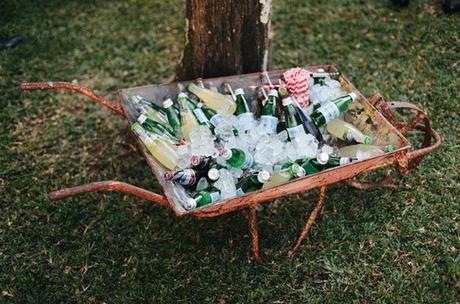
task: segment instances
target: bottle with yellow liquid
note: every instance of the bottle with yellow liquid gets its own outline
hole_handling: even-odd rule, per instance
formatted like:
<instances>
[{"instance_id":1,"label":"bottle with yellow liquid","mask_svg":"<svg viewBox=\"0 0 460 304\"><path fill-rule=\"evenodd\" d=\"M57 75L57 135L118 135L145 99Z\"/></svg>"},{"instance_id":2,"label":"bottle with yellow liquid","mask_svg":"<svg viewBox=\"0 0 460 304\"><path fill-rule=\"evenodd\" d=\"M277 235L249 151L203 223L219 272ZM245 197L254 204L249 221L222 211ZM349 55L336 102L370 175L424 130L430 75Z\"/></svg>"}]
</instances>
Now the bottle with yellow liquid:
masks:
<instances>
[{"instance_id":1,"label":"bottle with yellow liquid","mask_svg":"<svg viewBox=\"0 0 460 304\"><path fill-rule=\"evenodd\" d=\"M392 145L388 145L382 148L374 145L357 144L343 147L339 149L337 153L339 157L346 157L357 158L360 160L367 158L378 156L383 154L386 152L391 152L395 149Z\"/></svg>"},{"instance_id":2,"label":"bottle with yellow liquid","mask_svg":"<svg viewBox=\"0 0 460 304\"><path fill-rule=\"evenodd\" d=\"M177 101L179 105L179 107L181 118L181 128L182 134L184 137L186 141L190 141L190 133L194 128L198 128L199 124L195 116L192 111L194 110L191 108L187 99L187 95L183 93L180 93L177 98Z\"/></svg>"},{"instance_id":3,"label":"bottle with yellow liquid","mask_svg":"<svg viewBox=\"0 0 460 304\"><path fill-rule=\"evenodd\" d=\"M372 138L364 134L357 128L353 125L338 118L335 118L329 122L326 126L327 131L334 136L345 141L365 144L369 146L372 142Z\"/></svg>"},{"instance_id":4,"label":"bottle with yellow liquid","mask_svg":"<svg viewBox=\"0 0 460 304\"><path fill-rule=\"evenodd\" d=\"M266 183L264 184L262 188L270 188L279 185L283 184L293 179L300 177L305 176L305 170L300 165L296 163L292 163L289 167L278 172L272 174L272 179Z\"/></svg>"},{"instance_id":5,"label":"bottle with yellow liquid","mask_svg":"<svg viewBox=\"0 0 460 304\"><path fill-rule=\"evenodd\" d=\"M166 168L170 170L174 170L176 166L179 156L176 148L171 142L156 135L148 132L138 123L134 123L131 127L133 131L137 134L148 150L157 161Z\"/></svg>"},{"instance_id":6,"label":"bottle with yellow liquid","mask_svg":"<svg viewBox=\"0 0 460 304\"><path fill-rule=\"evenodd\" d=\"M232 115L236 110L236 102L229 96L210 90L211 89L202 88L193 83L191 83L187 86L187 90L194 94L202 100L205 104L218 113L222 115Z\"/></svg>"}]
</instances>

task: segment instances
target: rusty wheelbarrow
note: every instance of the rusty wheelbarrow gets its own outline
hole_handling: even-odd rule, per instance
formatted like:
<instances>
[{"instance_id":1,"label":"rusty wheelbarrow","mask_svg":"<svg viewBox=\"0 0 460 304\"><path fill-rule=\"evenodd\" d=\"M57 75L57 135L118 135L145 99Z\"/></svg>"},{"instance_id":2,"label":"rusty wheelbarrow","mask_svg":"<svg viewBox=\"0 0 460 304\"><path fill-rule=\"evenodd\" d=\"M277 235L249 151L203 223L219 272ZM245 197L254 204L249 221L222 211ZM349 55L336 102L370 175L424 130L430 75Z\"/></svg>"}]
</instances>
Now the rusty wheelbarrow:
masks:
<instances>
[{"instance_id":1,"label":"rusty wheelbarrow","mask_svg":"<svg viewBox=\"0 0 460 304\"><path fill-rule=\"evenodd\" d=\"M416 106L407 102L385 102L378 94L367 99L355 88L347 78L342 75L338 79L346 91L358 94L358 99L345 115L345 120L355 125L365 133L370 135L376 145L382 146L390 144L395 147L394 151L382 155L299 178L277 187L261 190L188 211L183 208L180 202L184 197L185 193L182 187L178 187L163 178L165 170L147 151L139 140L140 149L152 171L163 188L163 194L159 194L122 182L113 180L97 182L59 190L49 194L50 199L54 200L85 193L103 190L119 191L131 194L156 204L171 208L177 216L190 215L198 217L213 217L235 211L242 211L249 224L252 237L252 248L254 257L257 262L263 262L259 256L258 233L256 215L256 205L284 196L313 189L319 187L319 199L307 220L294 247L288 253L289 258L296 252L319 214L324 203L326 189L328 185L344 181L353 187L359 189L368 189L377 185L390 185L395 177L402 177L418 165L423 157L439 148L442 141L440 135L431 128L431 123L424 112ZM40 82L38 83L21 83L21 89L28 90L63 89L76 91L88 97L117 114L126 117L130 124L136 120L136 112L126 98L129 93L139 94L148 99L159 103L168 97L176 96L184 86L185 82L145 86L118 90L119 104L110 101L97 95L88 89L74 84L63 82ZM206 85L220 86L224 81L234 87L241 87L250 91L251 86L259 81L259 73L207 79L203 80ZM355 180L359 174L390 165L397 165L397 175L389 176L375 183L361 183ZM420 148L414 150L405 136L411 130L423 131L424 138ZM404 122L398 122L392 112L401 109L409 109L413 114L412 120ZM304 68L314 73L321 69L330 72L336 71L334 66L307 66ZM267 72L272 82L277 81L284 70ZM253 112L257 111L257 101L252 104Z\"/></svg>"}]
</instances>

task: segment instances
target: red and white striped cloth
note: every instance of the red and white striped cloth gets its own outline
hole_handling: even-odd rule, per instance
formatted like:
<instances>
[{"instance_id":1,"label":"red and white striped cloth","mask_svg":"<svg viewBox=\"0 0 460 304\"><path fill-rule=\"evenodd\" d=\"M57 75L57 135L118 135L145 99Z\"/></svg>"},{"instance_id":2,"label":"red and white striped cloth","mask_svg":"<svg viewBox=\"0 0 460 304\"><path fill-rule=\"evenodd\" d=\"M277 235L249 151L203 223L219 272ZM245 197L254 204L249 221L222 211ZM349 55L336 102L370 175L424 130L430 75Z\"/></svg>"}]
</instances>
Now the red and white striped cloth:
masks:
<instances>
[{"instance_id":1,"label":"red and white striped cloth","mask_svg":"<svg viewBox=\"0 0 460 304\"><path fill-rule=\"evenodd\" d=\"M283 73L283 77L287 87L300 106L304 107L309 105L310 103L308 91L308 87L310 76L310 72L304 69L300 68L292 68Z\"/></svg>"}]
</instances>

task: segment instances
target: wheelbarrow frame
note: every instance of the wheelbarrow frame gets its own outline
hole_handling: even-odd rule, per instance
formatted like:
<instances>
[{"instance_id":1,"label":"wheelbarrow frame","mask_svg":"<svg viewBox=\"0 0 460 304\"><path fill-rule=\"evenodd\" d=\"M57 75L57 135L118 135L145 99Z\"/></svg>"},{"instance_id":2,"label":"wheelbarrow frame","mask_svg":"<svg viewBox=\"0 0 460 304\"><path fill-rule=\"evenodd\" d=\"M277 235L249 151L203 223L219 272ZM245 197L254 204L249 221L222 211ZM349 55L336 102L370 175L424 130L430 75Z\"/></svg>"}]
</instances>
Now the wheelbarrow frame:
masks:
<instances>
[{"instance_id":1,"label":"wheelbarrow frame","mask_svg":"<svg viewBox=\"0 0 460 304\"><path fill-rule=\"evenodd\" d=\"M184 209L178 204L175 185L163 179L164 169L150 154L142 143L138 141L140 149L149 167L163 188L164 194L158 194L127 183L112 180L91 183L51 192L48 198L55 200L90 192L106 190L124 192L162 206L171 208L177 216L192 215L201 218L218 216L229 212L242 211L244 216L248 221L252 239L252 249L255 261L262 263L259 252L256 212L257 205L283 196L319 188L319 198L308 218L293 249L287 253L290 258L299 249L303 240L312 226L320 212L324 203L327 186L344 181L356 189L367 189L380 185L391 185L394 179L405 175L419 164L423 157L435 151L440 147L442 140L439 134L431 128L431 122L423 111L413 104L406 102L385 102L381 96L377 94L373 96L368 100L355 88L347 78L342 75L339 79L348 91L353 91L358 94L361 107L358 112L352 110L344 117L355 121L361 129L377 128L383 128L387 137L392 136L392 140L398 142L398 147L395 151L343 166L333 168L311 175L306 176L275 187L261 190L188 211ZM39 82L37 83L23 83L19 86L24 90L64 89L76 91L86 96L117 114L126 117L130 123L134 119L130 113L129 105L126 101L126 94L132 92L149 92L153 90L162 93L163 97L174 94L181 90L185 82L162 85L149 86L118 90L119 105L97 95L89 89L71 83L61 82ZM359 174L390 165L396 165L398 174L394 176L387 177L376 183L361 183L353 179ZM259 73L204 79L205 83L220 83L224 81L243 86L252 83L259 78ZM411 146L409 142L404 136L412 129L424 131L424 137L421 148L409 152ZM392 112L398 109L408 109L415 113L413 119L407 122L398 122ZM306 70L315 71L321 68L327 71L336 71L334 66L306 66ZM274 80L282 74L283 70L268 72L269 77ZM349 116L367 115L367 119L353 117ZM374 122L368 124L369 119ZM249 214L245 211L249 208Z\"/></svg>"}]
</instances>

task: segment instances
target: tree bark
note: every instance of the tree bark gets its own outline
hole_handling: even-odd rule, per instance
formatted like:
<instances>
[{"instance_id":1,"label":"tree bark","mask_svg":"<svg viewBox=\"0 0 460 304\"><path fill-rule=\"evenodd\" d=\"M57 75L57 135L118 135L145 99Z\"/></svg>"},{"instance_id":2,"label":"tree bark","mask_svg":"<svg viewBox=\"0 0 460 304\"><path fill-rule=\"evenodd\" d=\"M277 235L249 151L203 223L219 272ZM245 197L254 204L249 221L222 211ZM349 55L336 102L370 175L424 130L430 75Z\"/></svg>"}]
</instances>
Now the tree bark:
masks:
<instances>
[{"instance_id":1,"label":"tree bark","mask_svg":"<svg viewBox=\"0 0 460 304\"><path fill-rule=\"evenodd\" d=\"M176 76L178 80L189 80L201 77L212 77L262 71L268 68L270 58L271 36L270 31L271 9L271 0L187 0L186 7L186 36L184 52Z\"/></svg>"}]
</instances>

